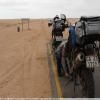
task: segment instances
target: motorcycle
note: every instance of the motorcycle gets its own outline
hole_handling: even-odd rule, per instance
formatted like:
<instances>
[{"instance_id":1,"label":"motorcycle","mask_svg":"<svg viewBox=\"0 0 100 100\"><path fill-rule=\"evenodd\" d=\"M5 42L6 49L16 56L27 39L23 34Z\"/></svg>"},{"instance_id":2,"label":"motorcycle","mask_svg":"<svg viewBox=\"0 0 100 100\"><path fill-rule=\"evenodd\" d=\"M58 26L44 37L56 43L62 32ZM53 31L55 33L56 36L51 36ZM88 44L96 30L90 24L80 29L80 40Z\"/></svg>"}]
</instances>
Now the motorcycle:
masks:
<instances>
[{"instance_id":1,"label":"motorcycle","mask_svg":"<svg viewBox=\"0 0 100 100\"><path fill-rule=\"evenodd\" d=\"M58 53L56 53L58 46L62 43L63 39L63 31L66 30L64 29L68 27L68 24L65 24L65 20L57 18L57 20L56 21L52 20L54 21L50 20L48 24L49 27L52 26L52 36L51 45L52 51L54 58L54 59L57 64L57 68L58 76L62 76L61 65L60 61L61 63L60 56Z\"/></svg>"},{"instance_id":2,"label":"motorcycle","mask_svg":"<svg viewBox=\"0 0 100 100\"><path fill-rule=\"evenodd\" d=\"M82 95L86 97L94 97L95 95L94 91L95 91L94 81L93 77L93 73L95 68L100 66L100 64L99 59L100 61L98 54L97 56L97 52L96 49L95 44L88 44L83 47L84 48L78 47L77 49L73 50L72 50L71 54L71 58L69 58L70 64L69 68L68 66L70 74L71 75L73 75L74 83L75 83L74 86L74 90L75 88L78 80L79 82L80 80L80 86L81 84L83 94ZM68 64L68 59L67 62Z\"/></svg>"},{"instance_id":3,"label":"motorcycle","mask_svg":"<svg viewBox=\"0 0 100 100\"><path fill-rule=\"evenodd\" d=\"M68 53L68 55L65 59L67 66L66 66L68 69L69 76L71 76L74 83L74 95L76 90L77 85L79 85L81 90L82 95L80 96L85 97L91 98L95 97L95 84L93 76L93 72L94 72L96 67L100 67L100 38L100 34L91 34L91 35L86 34L83 36L82 34L79 40L79 43L76 48L71 47L71 51L66 53ZM82 29L82 25L77 25L79 26L77 27ZM96 42L98 42L99 44L99 45L98 47ZM79 33L81 31L80 29ZM79 21L78 23L80 23Z\"/></svg>"},{"instance_id":4,"label":"motorcycle","mask_svg":"<svg viewBox=\"0 0 100 100\"><path fill-rule=\"evenodd\" d=\"M49 27L52 26L52 46L53 50L56 50L58 46L62 43L63 39L63 31L66 30L64 29L68 27L68 24L64 24L66 23L61 19L57 19L57 21L55 22L51 20L49 21L48 25Z\"/></svg>"}]
</instances>

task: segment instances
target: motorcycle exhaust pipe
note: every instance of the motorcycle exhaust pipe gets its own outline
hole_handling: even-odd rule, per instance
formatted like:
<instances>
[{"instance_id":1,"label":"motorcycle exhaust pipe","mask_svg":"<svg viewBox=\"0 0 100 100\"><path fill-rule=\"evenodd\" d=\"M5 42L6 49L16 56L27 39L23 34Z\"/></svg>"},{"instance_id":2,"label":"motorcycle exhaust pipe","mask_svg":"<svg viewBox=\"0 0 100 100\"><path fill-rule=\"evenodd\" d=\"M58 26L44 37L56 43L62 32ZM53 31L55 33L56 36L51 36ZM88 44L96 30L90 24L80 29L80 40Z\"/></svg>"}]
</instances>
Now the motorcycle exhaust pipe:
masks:
<instances>
[{"instance_id":1,"label":"motorcycle exhaust pipe","mask_svg":"<svg viewBox=\"0 0 100 100\"><path fill-rule=\"evenodd\" d=\"M83 61L84 61L85 57L84 53L80 52L82 53L77 54L76 59L75 59L73 67L76 68L80 66Z\"/></svg>"}]
</instances>

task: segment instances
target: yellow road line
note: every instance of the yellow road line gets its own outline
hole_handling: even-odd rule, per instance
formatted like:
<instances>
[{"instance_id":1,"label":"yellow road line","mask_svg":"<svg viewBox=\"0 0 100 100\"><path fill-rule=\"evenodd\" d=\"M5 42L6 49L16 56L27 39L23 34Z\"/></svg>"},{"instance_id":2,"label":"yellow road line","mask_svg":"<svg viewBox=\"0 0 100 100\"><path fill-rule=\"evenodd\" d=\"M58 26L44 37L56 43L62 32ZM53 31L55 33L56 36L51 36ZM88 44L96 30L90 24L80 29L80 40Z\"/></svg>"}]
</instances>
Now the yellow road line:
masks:
<instances>
[{"instance_id":1,"label":"yellow road line","mask_svg":"<svg viewBox=\"0 0 100 100\"><path fill-rule=\"evenodd\" d=\"M53 58L54 60L53 55L51 55L50 58L51 58L51 62L54 75L56 86L58 97L61 98L62 96L62 91L60 85L59 79L58 78L57 69L57 65L55 64ZM50 46L48 46L49 50L49 54L51 54L51 50Z\"/></svg>"}]
</instances>

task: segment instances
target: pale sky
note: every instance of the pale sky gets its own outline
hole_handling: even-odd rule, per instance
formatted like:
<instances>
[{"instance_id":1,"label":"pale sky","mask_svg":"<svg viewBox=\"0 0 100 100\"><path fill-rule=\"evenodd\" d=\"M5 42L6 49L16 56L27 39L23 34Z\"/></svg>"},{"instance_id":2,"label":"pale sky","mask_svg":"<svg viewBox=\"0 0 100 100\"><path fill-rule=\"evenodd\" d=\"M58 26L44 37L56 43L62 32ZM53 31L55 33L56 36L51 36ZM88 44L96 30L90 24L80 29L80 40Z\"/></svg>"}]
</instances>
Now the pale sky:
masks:
<instances>
[{"instance_id":1,"label":"pale sky","mask_svg":"<svg viewBox=\"0 0 100 100\"><path fill-rule=\"evenodd\" d=\"M68 17L72 17L89 16L93 16L100 15L100 0L0 0L0 19L18 18L51 18L58 14L58 15L63 14L65 14L67 18Z\"/></svg>"}]
</instances>

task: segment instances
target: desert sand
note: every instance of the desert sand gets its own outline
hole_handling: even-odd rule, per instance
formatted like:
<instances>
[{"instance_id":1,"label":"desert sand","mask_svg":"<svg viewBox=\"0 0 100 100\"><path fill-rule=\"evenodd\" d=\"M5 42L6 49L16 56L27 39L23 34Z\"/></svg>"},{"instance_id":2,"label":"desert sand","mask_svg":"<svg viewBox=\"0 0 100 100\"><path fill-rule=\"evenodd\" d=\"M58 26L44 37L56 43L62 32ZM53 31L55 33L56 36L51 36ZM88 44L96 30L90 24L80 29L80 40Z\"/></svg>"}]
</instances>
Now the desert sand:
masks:
<instances>
[{"instance_id":1,"label":"desert sand","mask_svg":"<svg viewBox=\"0 0 100 100\"><path fill-rule=\"evenodd\" d=\"M49 71L48 65L47 48L47 43L50 41L51 37L51 33L50 35L51 29L48 28L48 20L31 20L30 23L30 30L27 29L27 24L24 24L24 30L19 32L17 32L17 28L19 25L20 29L22 29L21 24L21 20L0 20L0 97L20 98L24 98L45 97L51 97L51 89Z\"/></svg>"}]
</instances>

